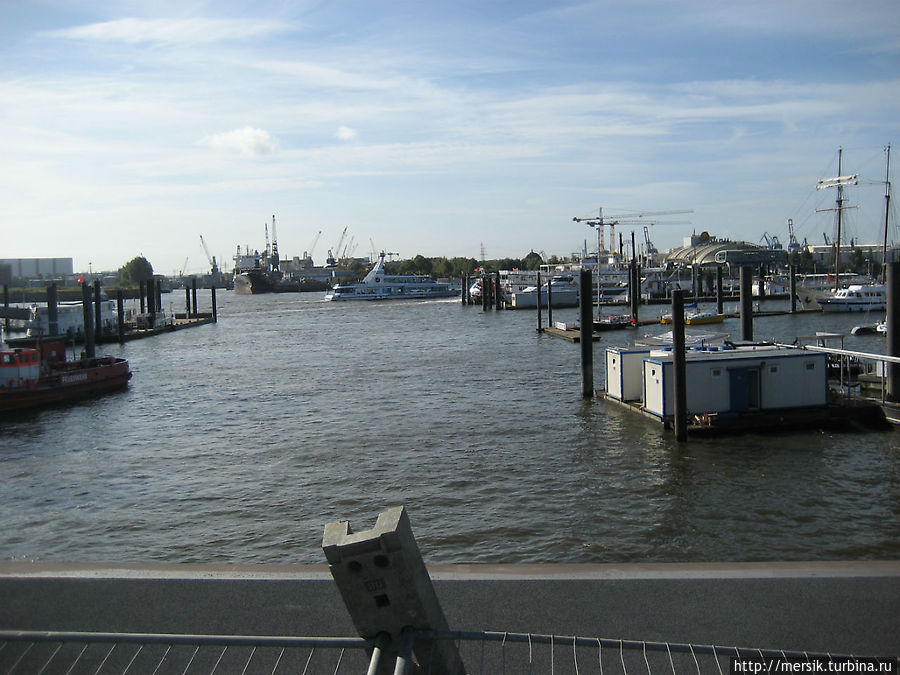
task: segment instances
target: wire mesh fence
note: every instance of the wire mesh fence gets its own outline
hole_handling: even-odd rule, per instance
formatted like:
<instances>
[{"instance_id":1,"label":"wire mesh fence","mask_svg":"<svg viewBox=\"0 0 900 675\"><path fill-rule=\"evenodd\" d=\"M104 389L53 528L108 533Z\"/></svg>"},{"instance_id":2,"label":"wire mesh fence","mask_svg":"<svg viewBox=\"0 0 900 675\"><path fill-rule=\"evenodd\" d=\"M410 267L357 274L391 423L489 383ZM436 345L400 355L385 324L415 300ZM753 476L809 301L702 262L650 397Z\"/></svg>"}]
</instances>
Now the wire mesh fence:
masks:
<instances>
[{"instance_id":1,"label":"wire mesh fence","mask_svg":"<svg viewBox=\"0 0 900 675\"><path fill-rule=\"evenodd\" d=\"M148 674L258 674L308 673L337 675L383 672L428 674L440 669L429 659L437 640L451 640L459 651L468 675L521 674L579 675L593 673L604 675L648 675L652 674L721 675L734 672L732 658L761 662L774 659L808 663L847 659L845 655L765 649L508 632L415 632L409 645L415 645L415 658L401 647L382 649L375 641L349 637L285 637L0 631L0 673L5 675Z\"/></svg>"}]
</instances>

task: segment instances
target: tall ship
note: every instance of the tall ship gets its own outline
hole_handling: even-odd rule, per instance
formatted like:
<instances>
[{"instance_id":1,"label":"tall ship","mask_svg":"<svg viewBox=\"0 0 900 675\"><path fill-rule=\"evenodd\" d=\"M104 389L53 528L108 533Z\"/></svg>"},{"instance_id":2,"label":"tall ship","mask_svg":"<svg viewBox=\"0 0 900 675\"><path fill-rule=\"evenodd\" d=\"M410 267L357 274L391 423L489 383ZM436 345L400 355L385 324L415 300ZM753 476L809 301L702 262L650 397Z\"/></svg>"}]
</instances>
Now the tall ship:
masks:
<instances>
[{"instance_id":1,"label":"tall ship","mask_svg":"<svg viewBox=\"0 0 900 675\"><path fill-rule=\"evenodd\" d=\"M246 246L243 253L239 245L234 258L234 291L238 294L258 294L276 292L296 292L301 290L299 281L285 277L280 268L280 264L275 223L275 216L272 215L272 245L269 244L268 225L266 225L266 245L262 254L257 250L252 251Z\"/></svg>"},{"instance_id":2,"label":"tall ship","mask_svg":"<svg viewBox=\"0 0 900 675\"><path fill-rule=\"evenodd\" d=\"M453 297L458 291L449 283L437 282L427 275L413 274L394 274L387 271L383 265L387 253L382 251L373 267L360 282L349 284L336 284L325 296L325 300L333 301L348 300L394 300Z\"/></svg>"}]
</instances>

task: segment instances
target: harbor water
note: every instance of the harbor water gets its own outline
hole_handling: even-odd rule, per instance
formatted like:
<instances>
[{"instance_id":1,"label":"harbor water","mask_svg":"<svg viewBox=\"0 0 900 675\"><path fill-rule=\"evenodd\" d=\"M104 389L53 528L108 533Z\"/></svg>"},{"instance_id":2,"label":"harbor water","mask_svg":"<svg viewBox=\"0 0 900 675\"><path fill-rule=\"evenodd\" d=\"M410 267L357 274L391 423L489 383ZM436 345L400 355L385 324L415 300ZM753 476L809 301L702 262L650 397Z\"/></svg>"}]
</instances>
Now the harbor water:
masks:
<instances>
[{"instance_id":1,"label":"harbor water","mask_svg":"<svg viewBox=\"0 0 900 675\"><path fill-rule=\"evenodd\" d=\"M483 311L455 300L329 304L319 293L247 296L218 291L219 323L99 349L129 359L134 376L127 390L91 400L0 419L0 558L9 561L268 563L322 563L321 536L325 523L346 518L358 529L370 528L378 511L405 503L426 562L562 563L897 559L900 554L900 433L851 429L841 432L764 433L678 442L656 423L602 400L581 400L579 346L537 332L534 311ZM883 353L884 336L848 336L852 325L884 317L817 314L756 319L754 337L786 340L824 330L847 333L846 348ZM636 336L667 330L665 326L609 332L594 346L596 386L603 385L603 347L630 345ZM740 336L738 318L710 328ZM556 310L554 320L574 321L577 310ZM641 308L647 317L668 308Z\"/></svg>"}]
</instances>

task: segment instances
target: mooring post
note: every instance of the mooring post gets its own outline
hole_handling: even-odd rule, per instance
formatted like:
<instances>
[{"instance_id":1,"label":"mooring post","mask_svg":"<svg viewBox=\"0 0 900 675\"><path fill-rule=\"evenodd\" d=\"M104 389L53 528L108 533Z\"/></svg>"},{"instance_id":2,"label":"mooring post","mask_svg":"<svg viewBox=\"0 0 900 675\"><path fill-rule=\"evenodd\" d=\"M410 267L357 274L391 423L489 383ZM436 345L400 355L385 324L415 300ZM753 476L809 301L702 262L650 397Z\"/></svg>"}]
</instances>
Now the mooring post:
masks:
<instances>
[{"instance_id":1,"label":"mooring post","mask_svg":"<svg viewBox=\"0 0 900 675\"><path fill-rule=\"evenodd\" d=\"M59 333L58 312L58 291L57 284L53 281L47 288L48 322L48 335L54 336Z\"/></svg>"},{"instance_id":2,"label":"mooring post","mask_svg":"<svg viewBox=\"0 0 900 675\"><path fill-rule=\"evenodd\" d=\"M9 307L9 289L8 284L3 284L3 297L4 307L8 309ZM10 328L10 318L7 316L4 321L4 325L5 335L9 338Z\"/></svg>"},{"instance_id":3,"label":"mooring post","mask_svg":"<svg viewBox=\"0 0 900 675\"><path fill-rule=\"evenodd\" d=\"M486 280L486 275L482 272L480 277L481 287L481 303L483 311L487 311L488 288L488 284Z\"/></svg>"},{"instance_id":4,"label":"mooring post","mask_svg":"<svg viewBox=\"0 0 900 675\"><path fill-rule=\"evenodd\" d=\"M154 288L155 284L155 280L151 278L146 281L147 297L147 312L150 316L149 327L151 328L155 327L156 306L155 297L155 292Z\"/></svg>"},{"instance_id":5,"label":"mooring post","mask_svg":"<svg viewBox=\"0 0 900 675\"><path fill-rule=\"evenodd\" d=\"M212 314L213 322L216 323L217 321L217 312L216 291L216 287L213 285L211 289L211 300Z\"/></svg>"},{"instance_id":6,"label":"mooring post","mask_svg":"<svg viewBox=\"0 0 900 675\"><path fill-rule=\"evenodd\" d=\"M580 309L580 342L582 362L582 398L590 398L594 396L593 373L593 324L592 297L589 291L591 282L591 271L582 269L580 273L579 295Z\"/></svg>"},{"instance_id":7,"label":"mooring post","mask_svg":"<svg viewBox=\"0 0 900 675\"><path fill-rule=\"evenodd\" d=\"M95 352L94 331L91 295L91 289L86 281L82 285L83 315L83 328L85 347L85 353L87 358L94 358Z\"/></svg>"},{"instance_id":8,"label":"mooring post","mask_svg":"<svg viewBox=\"0 0 900 675\"><path fill-rule=\"evenodd\" d=\"M887 264L886 275L887 297L886 328L886 355L895 357L900 356L900 262L892 262ZM892 363L886 363L887 389L886 393L889 400L894 401L900 401L900 365Z\"/></svg>"},{"instance_id":9,"label":"mooring post","mask_svg":"<svg viewBox=\"0 0 900 675\"><path fill-rule=\"evenodd\" d=\"M717 314L723 314L724 312L723 277L723 269L722 265L716 265L716 310Z\"/></svg>"},{"instance_id":10,"label":"mooring post","mask_svg":"<svg viewBox=\"0 0 900 675\"><path fill-rule=\"evenodd\" d=\"M541 293L541 275L539 271L537 274L537 293L536 297L537 319L537 331L540 332L543 330L542 321Z\"/></svg>"},{"instance_id":11,"label":"mooring post","mask_svg":"<svg viewBox=\"0 0 900 675\"><path fill-rule=\"evenodd\" d=\"M124 292L121 288L117 290L117 335L119 344L124 343Z\"/></svg>"},{"instance_id":12,"label":"mooring post","mask_svg":"<svg viewBox=\"0 0 900 675\"><path fill-rule=\"evenodd\" d=\"M752 293L752 283L753 271L752 267L746 266L740 267L740 306L741 328L741 339L744 341L753 341Z\"/></svg>"},{"instance_id":13,"label":"mooring post","mask_svg":"<svg viewBox=\"0 0 900 675\"><path fill-rule=\"evenodd\" d=\"M191 311L191 306L190 289L185 286L185 311L189 318Z\"/></svg>"},{"instance_id":14,"label":"mooring post","mask_svg":"<svg viewBox=\"0 0 900 675\"><path fill-rule=\"evenodd\" d=\"M163 306L162 303L162 278L155 283L156 296L155 300L156 304L156 310L161 311Z\"/></svg>"},{"instance_id":15,"label":"mooring post","mask_svg":"<svg viewBox=\"0 0 900 675\"><path fill-rule=\"evenodd\" d=\"M139 284L140 313L143 314L146 312L145 299L145 293L146 287L144 281L140 281Z\"/></svg>"},{"instance_id":16,"label":"mooring post","mask_svg":"<svg viewBox=\"0 0 900 675\"><path fill-rule=\"evenodd\" d=\"M494 289L495 309L499 311L502 307L502 294L500 277L500 273L498 270L495 274L495 287Z\"/></svg>"},{"instance_id":17,"label":"mooring post","mask_svg":"<svg viewBox=\"0 0 900 675\"><path fill-rule=\"evenodd\" d=\"M790 284L789 286L791 299L790 310L791 314L795 314L797 310L797 292L796 287L797 265L790 265Z\"/></svg>"},{"instance_id":18,"label":"mooring post","mask_svg":"<svg viewBox=\"0 0 900 675\"><path fill-rule=\"evenodd\" d=\"M673 292L671 310L672 316L674 395L674 428L676 441L683 442L687 440L687 412L685 331L683 291L679 289Z\"/></svg>"},{"instance_id":19,"label":"mooring post","mask_svg":"<svg viewBox=\"0 0 900 675\"><path fill-rule=\"evenodd\" d=\"M547 311L548 321L547 326L552 328L553 324L553 320L552 315L553 311L552 292L552 275L551 278L548 282L547 295Z\"/></svg>"},{"instance_id":20,"label":"mooring post","mask_svg":"<svg viewBox=\"0 0 900 675\"><path fill-rule=\"evenodd\" d=\"M382 642L384 654L395 659L403 653L404 638L410 639L410 630L448 632L448 625L415 539L405 507L400 506L382 512L371 530L354 533L347 520L327 524L324 531L322 546L331 573L360 637L373 640L386 635L390 642ZM417 640L412 645L411 672L441 675L465 675L465 669L454 643L448 640L435 640L428 642ZM382 659L375 672L382 674L393 672L387 659Z\"/></svg>"},{"instance_id":21,"label":"mooring post","mask_svg":"<svg viewBox=\"0 0 900 675\"><path fill-rule=\"evenodd\" d=\"M461 273L460 277L461 281L461 304L465 307L468 303L468 275Z\"/></svg>"},{"instance_id":22,"label":"mooring post","mask_svg":"<svg viewBox=\"0 0 900 675\"><path fill-rule=\"evenodd\" d=\"M93 283L94 307L94 313L95 327L94 331L95 343L101 343L103 333L102 318L101 291L100 279L95 279Z\"/></svg>"},{"instance_id":23,"label":"mooring post","mask_svg":"<svg viewBox=\"0 0 900 675\"><path fill-rule=\"evenodd\" d=\"M192 280L191 288L192 302L192 313L195 317L198 313L197 290L197 280L195 276Z\"/></svg>"},{"instance_id":24,"label":"mooring post","mask_svg":"<svg viewBox=\"0 0 900 675\"><path fill-rule=\"evenodd\" d=\"M632 312L633 325L637 326L639 317L640 295L640 263L636 259L633 263L632 273L633 277L633 286L634 292L631 300L632 304L631 308Z\"/></svg>"}]
</instances>

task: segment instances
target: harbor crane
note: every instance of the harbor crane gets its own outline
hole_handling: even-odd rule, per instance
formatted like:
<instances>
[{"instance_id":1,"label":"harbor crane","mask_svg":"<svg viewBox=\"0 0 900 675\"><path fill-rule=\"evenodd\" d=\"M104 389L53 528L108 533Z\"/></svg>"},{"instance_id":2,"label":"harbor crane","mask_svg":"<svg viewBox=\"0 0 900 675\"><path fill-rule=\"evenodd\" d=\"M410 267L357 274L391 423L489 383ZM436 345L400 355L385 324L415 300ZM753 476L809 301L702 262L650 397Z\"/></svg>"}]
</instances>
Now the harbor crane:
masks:
<instances>
[{"instance_id":1,"label":"harbor crane","mask_svg":"<svg viewBox=\"0 0 900 675\"><path fill-rule=\"evenodd\" d=\"M657 249L652 243L649 237L649 233L648 226L644 225L643 229L646 249L647 255L653 255L658 253Z\"/></svg>"},{"instance_id":2,"label":"harbor crane","mask_svg":"<svg viewBox=\"0 0 900 675\"><path fill-rule=\"evenodd\" d=\"M218 277L219 271L217 263L215 256L212 256L202 235L200 235L201 244L211 267L211 275L214 277Z\"/></svg>"},{"instance_id":3,"label":"harbor crane","mask_svg":"<svg viewBox=\"0 0 900 675\"><path fill-rule=\"evenodd\" d=\"M789 236L788 245L788 251L791 253L799 253L803 247L802 247L796 237L793 225L793 220L789 217L787 224Z\"/></svg>"},{"instance_id":4,"label":"harbor crane","mask_svg":"<svg viewBox=\"0 0 900 675\"><path fill-rule=\"evenodd\" d=\"M337 263L334 252L336 252L339 257L341 248L347 232L348 226L345 226L342 232L337 244L332 248L328 250L328 253L326 263L329 266L335 266Z\"/></svg>"},{"instance_id":5,"label":"harbor crane","mask_svg":"<svg viewBox=\"0 0 900 675\"><path fill-rule=\"evenodd\" d=\"M322 233L320 229L315 236L309 248L305 253L304 258L307 259L311 259L314 250L317 244Z\"/></svg>"}]
</instances>

